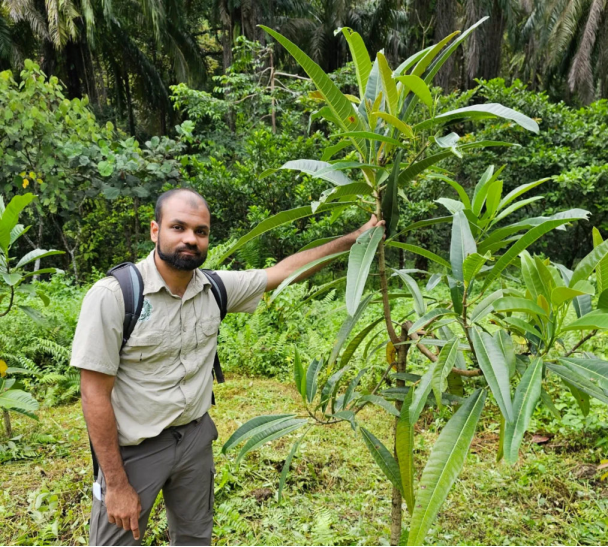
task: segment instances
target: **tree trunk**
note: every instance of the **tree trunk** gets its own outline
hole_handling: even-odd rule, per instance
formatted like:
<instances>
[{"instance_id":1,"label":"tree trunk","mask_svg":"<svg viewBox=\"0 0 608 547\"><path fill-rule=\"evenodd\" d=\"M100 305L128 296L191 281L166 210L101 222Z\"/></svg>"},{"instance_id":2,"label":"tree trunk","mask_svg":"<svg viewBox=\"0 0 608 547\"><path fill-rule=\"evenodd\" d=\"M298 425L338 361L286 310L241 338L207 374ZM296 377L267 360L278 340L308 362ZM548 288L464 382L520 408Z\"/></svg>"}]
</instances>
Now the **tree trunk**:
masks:
<instances>
[{"instance_id":1,"label":"tree trunk","mask_svg":"<svg viewBox=\"0 0 608 547\"><path fill-rule=\"evenodd\" d=\"M392 495L391 520L391 545L400 545L402 529L403 502L401 494L397 488L393 486ZM401 344L397 348L397 373L405 373L407 366L407 356L410 345ZM395 440L394 451L395 460L398 462L396 443L397 426L398 418L396 418L394 425L394 436ZM400 339L404 342L407 338L407 328L402 325ZM395 407L400 413L403 406L403 401L395 401ZM396 381L397 387L405 387L405 381L398 379Z\"/></svg>"},{"instance_id":2,"label":"tree trunk","mask_svg":"<svg viewBox=\"0 0 608 547\"><path fill-rule=\"evenodd\" d=\"M472 88L477 85L474 79L479 78L488 80L499 76L500 72L502 51L506 22L505 16L498 0L493 0L489 6L483 0L467 0L466 13L467 27L489 14L490 19L484 22L470 37L467 52L467 87Z\"/></svg>"},{"instance_id":3,"label":"tree trunk","mask_svg":"<svg viewBox=\"0 0 608 547\"><path fill-rule=\"evenodd\" d=\"M131 136L135 136L135 122L134 117L132 100L131 91L128 72L125 71L124 76L125 87L127 107L128 116L129 132Z\"/></svg>"},{"instance_id":4,"label":"tree trunk","mask_svg":"<svg viewBox=\"0 0 608 547\"><path fill-rule=\"evenodd\" d=\"M43 229L44 223L41 215L38 228L38 233L37 248L42 248ZM34 271L40 270L41 259L37 257L34 264ZM39 275L33 276L33 280L36 281L39 279Z\"/></svg>"},{"instance_id":5,"label":"tree trunk","mask_svg":"<svg viewBox=\"0 0 608 547\"><path fill-rule=\"evenodd\" d=\"M12 429L9 412L5 409L3 409L3 416L5 431L8 439L12 438Z\"/></svg>"},{"instance_id":6,"label":"tree trunk","mask_svg":"<svg viewBox=\"0 0 608 547\"><path fill-rule=\"evenodd\" d=\"M456 30L456 2L453 0L437 0L436 9L436 19L434 39L435 43L437 43ZM438 73L435 78L434 83L449 92L449 87L454 67L454 56L450 56Z\"/></svg>"},{"instance_id":7,"label":"tree trunk","mask_svg":"<svg viewBox=\"0 0 608 547\"><path fill-rule=\"evenodd\" d=\"M140 229L139 216L138 218L139 208L139 198L135 197L133 199L134 225L134 246L131 248L132 260L134 263L137 259L138 255L138 250Z\"/></svg>"}]
</instances>

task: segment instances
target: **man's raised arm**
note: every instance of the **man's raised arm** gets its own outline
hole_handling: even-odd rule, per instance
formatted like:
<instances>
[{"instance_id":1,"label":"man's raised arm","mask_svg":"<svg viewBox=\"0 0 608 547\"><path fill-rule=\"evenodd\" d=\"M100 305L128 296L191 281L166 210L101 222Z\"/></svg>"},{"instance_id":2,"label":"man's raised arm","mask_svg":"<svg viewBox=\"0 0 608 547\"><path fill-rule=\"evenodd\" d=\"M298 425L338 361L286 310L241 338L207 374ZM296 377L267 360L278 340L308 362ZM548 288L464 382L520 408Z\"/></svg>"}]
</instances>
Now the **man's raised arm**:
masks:
<instances>
[{"instance_id":1,"label":"man's raised arm","mask_svg":"<svg viewBox=\"0 0 608 547\"><path fill-rule=\"evenodd\" d=\"M362 233L378 225L384 225L384 221L380 221L373 215L371 219L367 223L357 230L351 233L329 242L323 245L297 253L286 258L274 266L266 269L268 279L266 289L268 291L275 289L287 278L299 269L314 261L333 254L349 250ZM300 281L309 277L324 267L324 262L308 270L295 280Z\"/></svg>"}]
</instances>

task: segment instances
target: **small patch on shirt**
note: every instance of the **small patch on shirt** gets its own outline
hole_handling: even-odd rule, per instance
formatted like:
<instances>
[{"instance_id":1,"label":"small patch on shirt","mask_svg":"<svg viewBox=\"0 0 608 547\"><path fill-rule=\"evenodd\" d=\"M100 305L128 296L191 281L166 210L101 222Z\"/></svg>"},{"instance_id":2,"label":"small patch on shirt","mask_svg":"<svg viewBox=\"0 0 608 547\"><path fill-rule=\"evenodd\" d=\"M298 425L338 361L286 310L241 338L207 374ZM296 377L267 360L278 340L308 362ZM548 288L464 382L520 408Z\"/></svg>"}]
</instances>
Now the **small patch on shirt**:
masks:
<instances>
[{"instance_id":1,"label":"small patch on shirt","mask_svg":"<svg viewBox=\"0 0 608 547\"><path fill-rule=\"evenodd\" d=\"M153 308L153 307L149 300L146 298L143 303L142 310L139 319L139 321L148 321L150 318Z\"/></svg>"}]
</instances>

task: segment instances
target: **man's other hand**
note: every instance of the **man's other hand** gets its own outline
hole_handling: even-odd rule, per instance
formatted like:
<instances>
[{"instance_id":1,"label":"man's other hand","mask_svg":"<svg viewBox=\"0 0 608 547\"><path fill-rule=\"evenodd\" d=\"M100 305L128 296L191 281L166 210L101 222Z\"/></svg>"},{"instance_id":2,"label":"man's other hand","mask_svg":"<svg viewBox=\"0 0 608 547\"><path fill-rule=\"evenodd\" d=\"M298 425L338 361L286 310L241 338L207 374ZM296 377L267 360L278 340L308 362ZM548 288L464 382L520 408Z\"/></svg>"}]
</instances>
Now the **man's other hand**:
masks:
<instances>
[{"instance_id":1,"label":"man's other hand","mask_svg":"<svg viewBox=\"0 0 608 547\"><path fill-rule=\"evenodd\" d=\"M127 531L131 530L136 541L140 539L139 518L141 511L141 505L139 495L128 482L123 485L116 487L112 487L107 486L106 490L105 501L108 518L109 522L115 524Z\"/></svg>"}]
</instances>

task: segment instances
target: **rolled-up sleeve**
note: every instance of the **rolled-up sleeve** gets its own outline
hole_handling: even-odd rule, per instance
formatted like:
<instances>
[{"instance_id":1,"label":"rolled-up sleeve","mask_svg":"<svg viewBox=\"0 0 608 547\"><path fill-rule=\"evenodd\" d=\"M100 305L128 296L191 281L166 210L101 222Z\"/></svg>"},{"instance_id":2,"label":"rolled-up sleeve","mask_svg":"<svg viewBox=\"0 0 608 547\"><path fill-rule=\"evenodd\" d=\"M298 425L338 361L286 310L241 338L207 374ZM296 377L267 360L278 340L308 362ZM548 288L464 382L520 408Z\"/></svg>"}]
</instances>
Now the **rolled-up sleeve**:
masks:
<instances>
[{"instance_id":1,"label":"rolled-up sleeve","mask_svg":"<svg viewBox=\"0 0 608 547\"><path fill-rule=\"evenodd\" d=\"M266 270L258 270L234 271L217 271L225 285L227 294L227 313L233 313L242 312L249 313L253 313L256 309L266 289L267 281L267 275Z\"/></svg>"},{"instance_id":2,"label":"rolled-up sleeve","mask_svg":"<svg viewBox=\"0 0 608 547\"><path fill-rule=\"evenodd\" d=\"M119 357L122 339L124 311L124 305L120 289L116 290L109 280L105 279L93 285L84 298L72 346L71 366L82 369L91 370L110 375L115 376L118 370L120 361Z\"/></svg>"}]
</instances>

